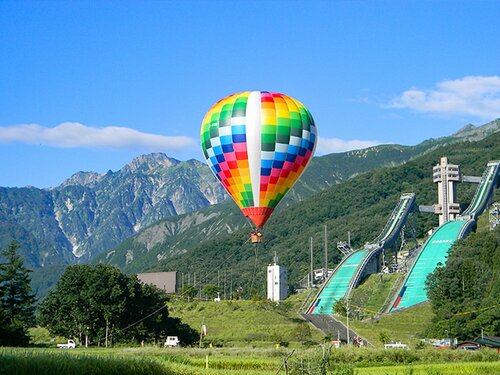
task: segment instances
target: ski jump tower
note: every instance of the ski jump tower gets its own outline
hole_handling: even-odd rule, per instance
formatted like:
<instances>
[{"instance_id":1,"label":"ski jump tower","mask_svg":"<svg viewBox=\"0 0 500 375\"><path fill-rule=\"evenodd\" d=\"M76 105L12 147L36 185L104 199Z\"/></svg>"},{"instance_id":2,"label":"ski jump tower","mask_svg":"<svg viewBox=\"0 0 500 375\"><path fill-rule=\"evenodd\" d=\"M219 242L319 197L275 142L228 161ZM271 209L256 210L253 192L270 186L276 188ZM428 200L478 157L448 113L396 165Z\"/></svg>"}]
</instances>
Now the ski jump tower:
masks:
<instances>
[{"instance_id":1,"label":"ski jump tower","mask_svg":"<svg viewBox=\"0 0 500 375\"><path fill-rule=\"evenodd\" d=\"M456 202L456 183L461 182L462 181L459 167L458 165L448 164L448 157L442 157L439 164L433 167L433 182L438 184L438 204L434 205L434 210L435 214L439 215L439 226L440 226L451 220L454 220L459 213L460 215L460 206L458 202Z\"/></svg>"}]
</instances>

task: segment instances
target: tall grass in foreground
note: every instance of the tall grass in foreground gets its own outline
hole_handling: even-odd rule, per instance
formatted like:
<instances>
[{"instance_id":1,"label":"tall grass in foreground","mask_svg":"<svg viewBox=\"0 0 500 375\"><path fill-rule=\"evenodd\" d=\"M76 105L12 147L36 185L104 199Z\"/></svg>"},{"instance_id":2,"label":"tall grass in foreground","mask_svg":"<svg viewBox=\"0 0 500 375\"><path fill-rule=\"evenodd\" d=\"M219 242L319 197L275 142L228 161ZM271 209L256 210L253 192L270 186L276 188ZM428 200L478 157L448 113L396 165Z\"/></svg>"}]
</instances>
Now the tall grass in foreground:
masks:
<instances>
[{"instance_id":1,"label":"tall grass in foreground","mask_svg":"<svg viewBox=\"0 0 500 375\"><path fill-rule=\"evenodd\" d=\"M453 350L388 350L345 348L336 350L326 347L322 349L314 348L293 352L289 349L269 350L242 348L203 349L189 348L164 349L152 348L115 348L109 349L99 348L85 349L81 348L69 351L38 349L0 348L0 375L49 375L112 374L121 375L260 375L274 374L286 358L288 371L288 375L344 375L367 374L394 375L398 374L407 375L427 374L434 375L469 374L500 374L500 355L492 350L483 350L472 352ZM207 357L209 369L205 369Z\"/></svg>"},{"instance_id":2,"label":"tall grass in foreground","mask_svg":"<svg viewBox=\"0 0 500 375\"><path fill-rule=\"evenodd\" d=\"M361 375L443 375L455 375L459 374L468 375L500 375L500 362L489 362L485 363L481 362L474 362L472 363L458 363L432 364L405 366L381 367L360 368L360 369L353 370L352 374Z\"/></svg>"},{"instance_id":3,"label":"tall grass in foreground","mask_svg":"<svg viewBox=\"0 0 500 375\"><path fill-rule=\"evenodd\" d=\"M198 358L191 359L187 356L171 355L165 353L157 355L149 355L139 356L137 352L133 355L127 355L113 350L109 355L104 350L99 353L89 354L76 351L64 351L33 349L0 348L0 375L98 375L102 374L119 375L217 375L221 374L234 375L257 375L274 374L277 366L269 361L254 359L236 358L216 359L209 361L209 369L205 369L205 362Z\"/></svg>"},{"instance_id":4,"label":"tall grass in foreground","mask_svg":"<svg viewBox=\"0 0 500 375\"><path fill-rule=\"evenodd\" d=\"M49 352L41 350L19 349L4 348L6 349L0 349L0 375L34 375L70 375L88 374L133 375L172 375L177 373L168 370L160 364L148 358L141 359L112 356L98 356L82 354Z\"/></svg>"},{"instance_id":5,"label":"tall grass in foreground","mask_svg":"<svg viewBox=\"0 0 500 375\"><path fill-rule=\"evenodd\" d=\"M500 355L494 350L485 349L476 351L448 350L427 349L419 350L407 350L395 349L389 350L365 348L347 348L345 347L338 350L332 350L329 357L330 363L340 363L353 364L357 367L386 366L404 364L424 363L475 362L489 362L500 361Z\"/></svg>"}]
</instances>

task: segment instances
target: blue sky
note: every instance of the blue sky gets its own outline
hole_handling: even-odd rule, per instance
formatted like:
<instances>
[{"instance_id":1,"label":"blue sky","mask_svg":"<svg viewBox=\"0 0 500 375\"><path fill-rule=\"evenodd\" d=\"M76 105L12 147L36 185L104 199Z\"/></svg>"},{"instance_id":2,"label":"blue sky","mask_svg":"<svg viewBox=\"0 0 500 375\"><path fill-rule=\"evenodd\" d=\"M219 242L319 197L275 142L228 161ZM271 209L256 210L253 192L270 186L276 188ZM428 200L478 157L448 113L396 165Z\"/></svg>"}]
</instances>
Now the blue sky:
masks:
<instances>
[{"instance_id":1,"label":"blue sky","mask_svg":"<svg viewBox=\"0 0 500 375\"><path fill-rule=\"evenodd\" d=\"M198 143L199 128L205 112L218 100L232 93L249 90L277 91L293 96L307 106L315 118L320 138L317 155L384 143L416 144L428 138L449 135L468 122L479 126L500 116L500 34L498 30L500 1L395 1L93 1L19 1L1 0L0 8L0 186L56 186L75 172L117 170L137 155L159 151L178 159L202 158Z\"/></svg>"}]
</instances>

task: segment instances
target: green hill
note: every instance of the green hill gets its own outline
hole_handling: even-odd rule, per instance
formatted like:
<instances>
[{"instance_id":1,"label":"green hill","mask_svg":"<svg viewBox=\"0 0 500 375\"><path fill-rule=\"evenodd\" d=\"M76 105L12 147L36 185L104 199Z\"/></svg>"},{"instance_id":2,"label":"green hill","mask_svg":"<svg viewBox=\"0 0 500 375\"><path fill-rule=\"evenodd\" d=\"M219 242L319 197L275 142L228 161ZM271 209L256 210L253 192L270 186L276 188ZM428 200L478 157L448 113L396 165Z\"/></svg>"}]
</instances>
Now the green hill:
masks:
<instances>
[{"instance_id":1,"label":"green hill","mask_svg":"<svg viewBox=\"0 0 500 375\"><path fill-rule=\"evenodd\" d=\"M107 262L118 266L126 272L141 272L149 268L158 268L158 262L168 262L179 257L184 258L184 254L192 254L197 244L204 243L217 237L217 243L226 234L236 233L248 224L233 202L230 201L194 212L165 219L145 229L116 247L94 258L94 262ZM455 148L463 149L468 139L482 139L489 134L494 133L500 129L500 121L498 120L479 127L468 126L449 137L428 140L416 146L384 145L342 153L332 154L314 158L302 177L278 207L274 217L282 217L278 213L314 195L323 190L327 190L340 183L378 168L396 166L438 149L446 145L451 145ZM422 172L423 176L430 179L430 167L437 163L438 155ZM382 225L391 208L386 208L374 224ZM366 241L373 237L364 237L364 233L353 232L353 236L359 234L358 241ZM434 195L419 201L434 203ZM414 182L402 186L407 190L413 190ZM275 230L269 230L273 217L265 232L273 235ZM375 225L369 235L379 230ZM345 239L347 231L345 228L341 238ZM382 193L380 197L385 198L388 194ZM337 261L339 256L334 256L333 260ZM345 207L338 207L339 211ZM245 228L243 233L249 230ZM242 238L246 239L246 233ZM421 232L426 230L422 227Z\"/></svg>"},{"instance_id":2,"label":"green hill","mask_svg":"<svg viewBox=\"0 0 500 375\"><path fill-rule=\"evenodd\" d=\"M204 340L207 346L210 342L214 346L248 346L273 347L277 344L288 346L290 344L296 346L323 342L324 333L313 328L300 318L297 313L307 293L307 292L292 296L285 301L278 303L265 300L254 301L246 300L239 300L215 302L210 301L190 302L183 302L179 301L169 303L169 312L171 316L178 317L184 322L198 329L202 324L206 324L208 335Z\"/></svg>"},{"instance_id":3,"label":"green hill","mask_svg":"<svg viewBox=\"0 0 500 375\"><path fill-rule=\"evenodd\" d=\"M432 332L436 335L442 335L449 334L460 339L468 339L477 337L483 334L487 336L500 336L500 328L499 318L500 310L500 228L490 231L488 227L483 226L479 223L477 232L458 242L451 250L445 266L436 269L428 278L429 295L435 317Z\"/></svg>"},{"instance_id":4,"label":"green hill","mask_svg":"<svg viewBox=\"0 0 500 375\"><path fill-rule=\"evenodd\" d=\"M169 245L158 244L158 249L165 257L150 269L167 271L175 270L185 273L196 273L203 278L213 282L218 270L232 270L234 287L240 286L246 289L264 286L264 276L263 267L271 262L275 251L278 255L281 263L289 269L289 281L293 284L303 277L309 266L309 237L313 238L314 250L319 253L323 247L323 229L326 224L328 228L328 238L332 265L339 261L340 255L332 245L345 238L350 230L352 243L356 248L375 237L382 228L401 193L413 191L417 193L417 203L430 205L436 202L437 196L431 177L432 166L438 163L441 156L446 155L452 163L461 165L463 173L469 175L481 175L488 160L498 159L500 152L500 134L497 133L479 142L465 142L459 148L455 145L445 146L397 167L379 169L353 178L341 184L336 185L299 203L275 213L271 218L265 228L265 241L262 247L253 247L247 241L250 228L241 229L229 234L220 235L213 239L205 241L181 254L169 255ZM431 214L418 214L417 235L422 238L428 230L437 225L437 218ZM458 188L458 197L464 208L471 201L476 185L463 183ZM315 267L321 267L323 263L323 256L316 256Z\"/></svg>"}]
</instances>

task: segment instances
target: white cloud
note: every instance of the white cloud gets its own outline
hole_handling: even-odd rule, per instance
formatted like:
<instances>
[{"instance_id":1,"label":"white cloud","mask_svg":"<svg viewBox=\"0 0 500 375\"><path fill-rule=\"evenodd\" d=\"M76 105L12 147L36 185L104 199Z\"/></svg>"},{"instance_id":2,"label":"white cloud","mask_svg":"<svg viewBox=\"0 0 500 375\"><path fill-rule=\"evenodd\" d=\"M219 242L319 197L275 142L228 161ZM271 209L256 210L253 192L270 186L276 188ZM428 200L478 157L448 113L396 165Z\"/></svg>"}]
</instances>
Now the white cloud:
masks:
<instances>
[{"instance_id":1,"label":"white cloud","mask_svg":"<svg viewBox=\"0 0 500 375\"><path fill-rule=\"evenodd\" d=\"M488 120L500 117L500 76L467 76L459 79L444 81L437 83L435 89L427 90L422 90L415 88L405 91L391 102L387 107L394 108L406 108L415 110L420 112L449 115L470 115L482 119Z\"/></svg>"},{"instance_id":2,"label":"white cloud","mask_svg":"<svg viewBox=\"0 0 500 375\"><path fill-rule=\"evenodd\" d=\"M17 142L26 144L41 145L58 148L103 148L126 149L140 149L172 151L198 147L198 143L194 139L184 136L167 136L141 132L134 129L114 126L101 128L91 127L79 123L67 122L52 128L44 127L37 124L31 124L0 127L0 143L12 143ZM378 141L364 140L343 140L336 138L327 138L319 137L317 149L318 154L326 154L336 152L342 152L374 146L383 143Z\"/></svg>"},{"instance_id":3,"label":"white cloud","mask_svg":"<svg viewBox=\"0 0 500 375\"><path fill-rule=\"evenodd\" d=\"M141 132L134 129L122 127L112 126L101 128L90 127L79 123L71 122L65 122L53 128L49 128L36 124L19 125L4 127L0 127L0 142L8 143L17 142L28 144L42 145L59 148L103 148L126 149L177 150L185 148L196 147L196 142L191 138L184 136L167 136Z\"/></svg>"},{"instance_id":4,"label":"white cloud","mask_svg":"<svg viewBox=\"0 0 500 375\"><path fill-rule=\"evenodd\" d=\"M379 141L365 140L343 140L336 138L325 138L319 137L318 142L317 148L316 152L321 155L326 154L343 152L353 150L362 149L378 145L384 143Z\"/></svg>"}]
</instances>

